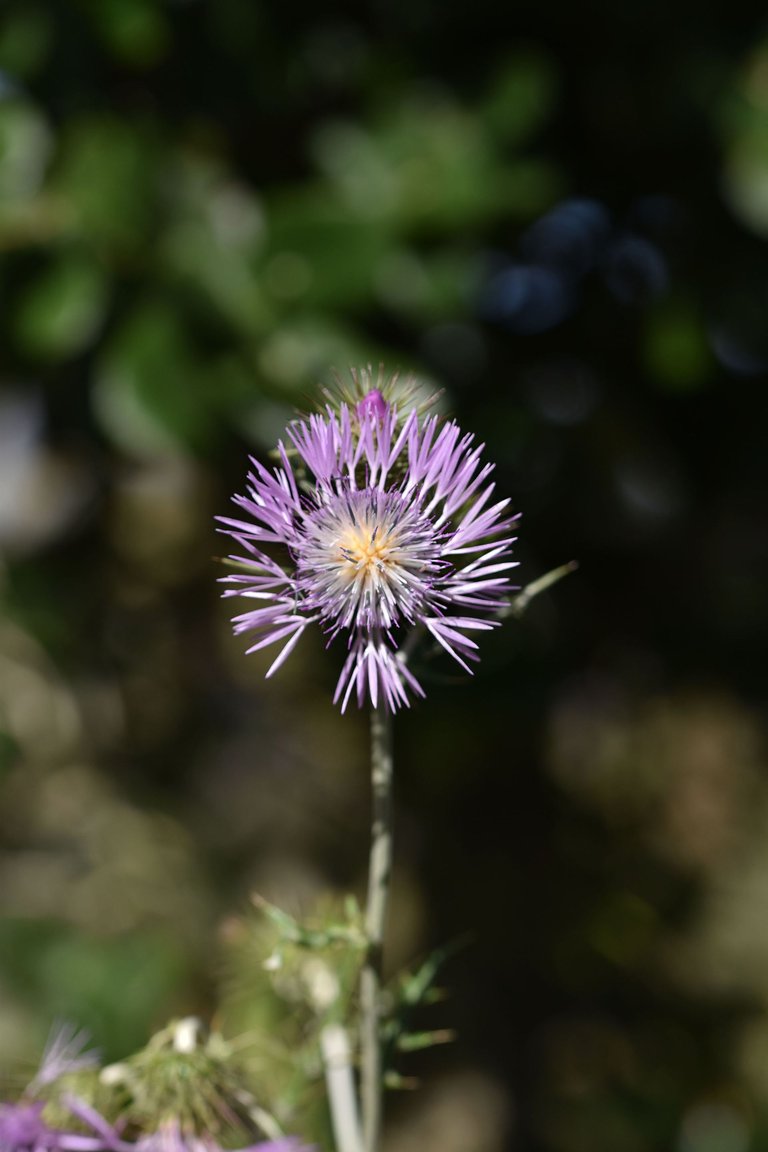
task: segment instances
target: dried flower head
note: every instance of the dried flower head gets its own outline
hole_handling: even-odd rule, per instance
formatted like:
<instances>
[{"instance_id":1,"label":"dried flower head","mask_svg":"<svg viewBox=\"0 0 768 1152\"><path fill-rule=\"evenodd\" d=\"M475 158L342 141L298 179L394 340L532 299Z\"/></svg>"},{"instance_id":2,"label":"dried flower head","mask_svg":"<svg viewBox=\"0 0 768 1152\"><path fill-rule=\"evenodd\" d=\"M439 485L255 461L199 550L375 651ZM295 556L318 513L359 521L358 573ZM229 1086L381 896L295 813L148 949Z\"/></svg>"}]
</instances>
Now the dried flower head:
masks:
<instances>
[{"instance_id":1,"label":"dried flower head","mask_svg":"<svg viewBox=\"0 0 768 1152\"><path fill-rule=\"evenodd\" d=\"M492 629L509 590L511 531L516 517L506 516L507 499L492 503L494 484L489 479L494 465L481 462L482 449L454 423L412 408L404 418L383 387L375 387L351 405L344 402L288 426L286 443L278 444L279 464L271 470L254 460L247 494L233 499L248 519L218 518L247 555L230 557L239 572L225 578L229 594L256 603L233 620L235 633L254 632L256 639L249 652L283 641L283 646L266 675L276 672L309 626L317 623L332 641L342 635L349 650L333 697L344 712L351 697L395 710L409 701L409 692L423 697L423 689L403 658L403 640L418 626L428 631L465 670L478 656L472 633Z\"/></svg>"},{"instance_id":2,"label":"dried flower head","mask_svg":"<svg viewBox=\"0 0 768 1152\"><path fill-rule=\"evenodd\" d=\"M37 1075L18 1102L0 1102L0 1152L226 1152L238 1136L253 1137L269 1126L276 1131L273 1139L253 1141L238 1152L314 1152L298 1138L280 1136L275 1121L255 1105L234 1070L230 1075L225 1068L229 1050L220 1038L206 1034L201 1021L189 1018L175 1022L157 1034L145 1049L125 1065L114 1065L102 1072L103 1083L121 1087L122 1104L119 1118L113 1124L89 1101L62 1087L67 1078L94 1067L96 1054L86 1050L87 1034L65 1024L54 1028ZM32 1098L42 1088L51 1099Z\"/></svg>"}]
</instances>

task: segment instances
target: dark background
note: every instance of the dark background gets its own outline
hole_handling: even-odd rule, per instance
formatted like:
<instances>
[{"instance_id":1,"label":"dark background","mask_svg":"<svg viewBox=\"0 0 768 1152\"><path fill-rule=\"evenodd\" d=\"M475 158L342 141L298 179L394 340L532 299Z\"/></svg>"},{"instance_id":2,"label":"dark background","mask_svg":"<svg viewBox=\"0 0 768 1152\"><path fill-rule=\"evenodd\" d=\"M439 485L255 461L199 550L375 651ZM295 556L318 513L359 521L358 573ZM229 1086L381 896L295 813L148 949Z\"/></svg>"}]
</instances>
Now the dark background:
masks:
<instances>
[{"instance_id":1,"label":"dark background","mask_svg":"<svg viewBox=\"0 0 768 1152\"><path fill-rule=\"evenodd\" d=\"M257 889L299 914L324 889L362 891L367 837L366 720L329 703L342 653L307 639L273 681L262 680L270 656L243 657L217 593L213 517L244 484L248 452L265 455L295 411L310 409L335 368L382 362L445 389L444 406L485 443L502 493L523 513L518 557L523 584L573 558L581 568L488 640L471 683L440 658L419 665L429 696L397 721L397 872L390 958L394 967L445 941L470 938L443 973L452 995L429 1018L459 1030L455 1045L403 1062L424 1087L392 1105L391 1152L657 1152L744 1152L768 1147L768 771L766 759L766 373L768 361L768 35L762 6L653 3L496 5L255 3L248 0L4 0L0 15L0 1042L5 1061L33 1057L56 1014L86 1023L110 1059L122 1056L174 1013L215 1012L220 926Z\"/></svg>"}]
</instances>

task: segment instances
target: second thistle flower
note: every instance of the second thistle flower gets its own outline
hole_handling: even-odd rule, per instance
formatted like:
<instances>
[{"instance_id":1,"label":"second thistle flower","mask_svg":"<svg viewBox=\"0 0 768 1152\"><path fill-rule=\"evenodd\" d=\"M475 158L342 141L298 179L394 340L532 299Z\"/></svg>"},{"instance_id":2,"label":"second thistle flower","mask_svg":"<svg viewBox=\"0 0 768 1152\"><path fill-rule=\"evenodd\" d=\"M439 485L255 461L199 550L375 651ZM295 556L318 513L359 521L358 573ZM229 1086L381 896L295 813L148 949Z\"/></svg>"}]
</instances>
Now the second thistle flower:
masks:
<instances>
[{"instance_id":1,"label":"second thistle flower","mask_svg":"<svg viewBox=\"0 0 768 1152\"><path fill-rule=\"evenodd\" d=\"M284 661L309 626L317 623L332 641L343 635L348 650L333 699L345 710L351 698L396 709L424 691L403 657L402 644L414 627L424 627L464 669L478 657L473 633L493 629L510 588L512 530L516 517L507 515L509 500L494 501L493 464L482 462L482 448L454 422L420 415L415 409L404 415L375 387L359 400L292 423L278 449L280 464L271 470L254 459L247 495L233 497L246 519L219 518L246 554L231 558L242 571L225 578L229 594L253 603L233 621L235 631L255 633L251 652L277 642L284 644L266 675L271 675Z\"/></svg>"}]
</instances>

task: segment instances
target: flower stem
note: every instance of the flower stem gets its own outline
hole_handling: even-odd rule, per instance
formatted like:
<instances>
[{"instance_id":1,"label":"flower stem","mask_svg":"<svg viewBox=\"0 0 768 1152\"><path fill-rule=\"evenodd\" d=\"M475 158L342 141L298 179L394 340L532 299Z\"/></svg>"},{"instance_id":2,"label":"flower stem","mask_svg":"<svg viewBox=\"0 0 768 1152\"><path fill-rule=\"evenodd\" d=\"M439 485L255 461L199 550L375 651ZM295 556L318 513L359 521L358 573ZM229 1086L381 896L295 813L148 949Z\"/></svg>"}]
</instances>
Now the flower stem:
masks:
<instances>
[{"instance_id":1,"label":"flower stem","mask_svg":"<svg viewBox=\"0 0 768 1152\"><path fill-rule=\"evenodd\" d=\"M392 714L383 707L371 709L372 828L365 926L367 939L367 952L361 975L361 1098L365 1152L378 1152L381 1127L383 1090L381 1037L383 948L384 929L392 866Z\"/></svg>"},{"instance_id":2,"label":"flower stem","mask_svg":"<svg viewBox=\"0 0 768 1152\"><path fill-rule=\"evenodd\" d=\"M349 1041L346 1031L338 1024L327 1024L319 1035L326 1077L336 1152L363 1152L363 1148Z\"/></svg>"}]
</instances>

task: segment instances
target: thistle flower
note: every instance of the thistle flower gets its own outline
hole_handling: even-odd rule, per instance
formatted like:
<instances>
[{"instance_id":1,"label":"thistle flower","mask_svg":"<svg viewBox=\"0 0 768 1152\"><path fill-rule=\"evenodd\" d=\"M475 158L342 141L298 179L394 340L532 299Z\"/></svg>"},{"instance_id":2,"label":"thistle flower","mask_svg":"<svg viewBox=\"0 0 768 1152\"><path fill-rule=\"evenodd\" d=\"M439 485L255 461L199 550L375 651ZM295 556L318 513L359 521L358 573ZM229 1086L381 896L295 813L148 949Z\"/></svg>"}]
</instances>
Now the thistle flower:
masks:
<instances>
[{"instance_id":1,"label":"thistle flower","mask_svg":"<svg viewBox=\"0 0 768 1152\"><path fill-rule=\"evenodd\" d=\"M238 1117L221 1093L229 1087L238 1096L237 1081L228 1082L225 1075L222 1044L217 1037L202 1037L203 1025L194 1018L186 1018L159 1032L134 1061L137 1068L115 1065L105 1070L104 1083L126 1084L126 1074L136 1072L129 1086L146 1098L149 1086L155 1089L143 1103L166 1115L142 1125L125 1110L114 1125L91 1104L71 1091L61 1091L61 1079L97 1064L97 1053L86 1050L88 1034L64 1023L53 1030L38 1071L19 1102L0 1103L0 1152L225 1152L217 1134L224 1128L238 1131ZM312 1152L304 1143L291 1136L251 1144L237 1152ZM34 1099L38 1091L54 1085L58 1090L52 1100ZM132 1140L124 1139L125 1127L131 1127Z\"/></svg>"},{"instance_id":2,"label":"thistle flower","mask_svg":"<svg viewBox=\"0 0 768 1152\"><path fill-rule=\"evenodd\" d=\"M87 1127L89 1132L71 1132L53 1128L42 1118L43 1102L7 1104L0 1105L0 1152L225 1152L213 1136L185 1133L178 1122L167 1122L156 1132L143 1136L133 1143L122 1140L118 1131L84 1102L71 1099L69 1103L73 1118ZM237 1152L310 1152L309 1147L291 1137L249 1145Z\"/></svg>"},{"instance_id":3,"label":"thistle flower","mask_svg":"<svg viewBox=\"0 0 768 1152\"><path fill-rule=\"evenodd\" d=\"M25 1149L36 1150L52 1149L57 1146L58 1134L48 1126L42 1118L43 1102L30 1103L20 1102L18 1103L0 1104L0 1151L5 1152L20 1152Z\"/></svg>"},{"instance_id":4,"label":"thistle flower","mask_svg":"<svg viewBox=\"0 0 768 1152\"><path fill-rule=\"evenodd\" d=\"M68 1131L50 1126L43 1118L44 1103L40 1101L0 1104L0 1152L132 1152L132 1147L121 1140L118 1131L94 1110L83 1102L71 1097L66 1104L73 1120L87 1127L88 1132Z\"/></svg>"},{"instance_id":5,"label":"thistle flower","mask_svg":"<svg viewBox=\"0 0 768 1152\"><path fill-rule=\"evenodd\" d=\"M376 387L352 405L344 402L288 426L287 443L278 443L279 464L271 470L254 460L247 495L233 498L248 519L218 518L247 555L229 558L240 571L225 578L229 595L257 602L232 620L235 632L256 634L249 653L281 641L283 645L266 676L280 667L310 625L318 624L331 641L342 635L348 650L333 699L345 710L351 698L394 710L425 692L404 659L403 643L416 627L426 630L466 671L477 658L477 645L470 634L497 626L494 616L505 604L509 585L511 530L516 518L505 515L508 499L493 503L492 463L481 463L482 447L452 422L413 409L404 416L387 398L387 389Z\"/></svg>"},{"instance_id":6,"label":"thistle flower","mask_svg":"<svg viewBox=\"0 0 768 1152\"><path fill-rule=\"evenodd\" d=\"M72 1093L61 1093L60 1086L62 1079L96 1067L99 1053L87 1049L89 1035L65 1021L53 1027L38 1070L19 1101L0 1103L0 1152L104 1152L108 1149L116 1150L122 1147L118 1132L98 1112ZM50 1124L43 1114L46 1107L51 1111L52 1086L56 1086L54 1113L58 1112L66 1124L85 1128L86 1132L69 1130ZM47 1099L34 1099L43 1094Z\"/></svg>"},{"instance_id":7,"label":"thistle flower","mask_svg":"<svg viewBox=\"0 0 768 1152\"><path fill-rule=\"evenodd\" d=\"M350 369L347 378L335 373L331 386L321 388L326 401L336 411L342 403L347 405L354 418L359 405L363 402L363 408L379 408L382 403L395 409L402 421L414 409L421 418L429 413L441 397L441 390L435 390L412 376L401 376L399 372L387 373L381 364L375 374L371 366Z\"/></svg>"}]
</instances>

